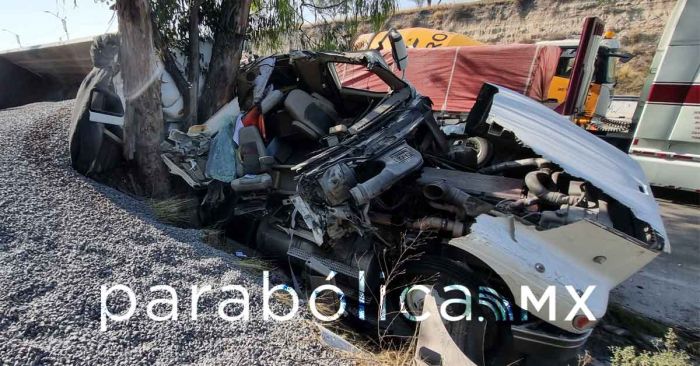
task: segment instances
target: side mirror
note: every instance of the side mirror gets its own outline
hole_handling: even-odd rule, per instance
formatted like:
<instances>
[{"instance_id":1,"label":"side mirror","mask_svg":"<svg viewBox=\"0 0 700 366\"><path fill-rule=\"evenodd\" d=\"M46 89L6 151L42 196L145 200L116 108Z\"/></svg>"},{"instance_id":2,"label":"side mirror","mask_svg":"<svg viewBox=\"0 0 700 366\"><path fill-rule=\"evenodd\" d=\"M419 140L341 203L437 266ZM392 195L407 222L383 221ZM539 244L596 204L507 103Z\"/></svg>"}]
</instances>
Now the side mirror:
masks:
<instances>
[{"instance_id":1,"label":"side mirror","mask_svg":"<svg viewBox=\"0 0 700 366\"><path fill-rule=\"evenodd\" d=\"M629 62L631 59L635 57L636 56L628 52L612 52L614 53L610 53L607 55L611 57L615 57L619 58L619 61L624 64L625 63Z\"/></svg>"},{"instance_id":2,"label":"side mirror","mask_svg":"<svg viewBox=\"0 0 700 366\"><path fill-rule=\"evenodd\" d=\"M407 48L403 39L400 33L396 30L392 28L388 33L388 37L391 44L392 50L392 56L395 63L400 71L405 71L408 61Z\"/></svg>"},{"instance_id":3,"label":"side mirror","mask_svg":"<svg viewBox=\"0 0 700 366\"><path fill-rule=\"evenodd\" d=\"M92 89L90 93L89 106L90 121L95 122L121 126L124 124L124 111L121 99L116 93L103 89Z\"/></svg>"}]
</instances>

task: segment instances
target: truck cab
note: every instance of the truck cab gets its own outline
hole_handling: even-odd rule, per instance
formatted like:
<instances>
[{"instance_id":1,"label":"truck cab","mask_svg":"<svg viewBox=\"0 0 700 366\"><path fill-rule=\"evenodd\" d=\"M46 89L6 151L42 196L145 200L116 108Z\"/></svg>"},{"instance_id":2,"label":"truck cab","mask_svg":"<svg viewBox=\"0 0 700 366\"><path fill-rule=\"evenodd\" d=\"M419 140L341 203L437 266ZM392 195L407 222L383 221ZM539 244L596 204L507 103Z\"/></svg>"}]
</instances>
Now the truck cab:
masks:
<instances>
[{"instance_id":1,"label":"truck cab","mask_svg":"<svg viewBox=\"0 0 700 366\"><path fill-rule=\"evenodd\" d=\"M616 83L616 71L618 59L628 60L629 56L621 52L621 46L619 41L612 32L606 32L600 44L595 64L595 68L592 79L582 113L576 117L576 123L589 130L596 131L604 129L602 119L607 113L614 94L614 90ZM537 42L538 45L558 46L562 49L555 75L550 83L547 95L548 101L560 104L565 100L577 50L579 43L579 39L571 39Z\"/></svg>"}]
</instances>

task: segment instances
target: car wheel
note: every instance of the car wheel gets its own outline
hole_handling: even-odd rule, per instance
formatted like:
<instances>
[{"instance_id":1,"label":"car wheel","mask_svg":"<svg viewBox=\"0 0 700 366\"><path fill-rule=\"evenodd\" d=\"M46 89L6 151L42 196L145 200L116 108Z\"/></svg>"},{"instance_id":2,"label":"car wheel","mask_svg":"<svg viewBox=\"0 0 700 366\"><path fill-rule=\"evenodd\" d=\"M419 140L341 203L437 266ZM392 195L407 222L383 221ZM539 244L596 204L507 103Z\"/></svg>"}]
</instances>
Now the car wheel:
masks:
<instances>
[{"instance_id":1,"label":"car wheel","mask_svg":"<svg viewBox=\"0 0 700 366\"><path fill-rule=\"evenodd\" d=\"M477 167L480 168L490 161L493 155L493 148L492 143L488 140L484 138L480 137L471 137L467 139L467 145L473 147L477 152Z\"/></svg>"},{"instance_id":2,"label":"car wheel","mask_svg":"<svg viewBox=\"0 0 700 366\"><path fill-rule=\"evenodd\" d=\"M391 289L388 293L389 298L395 301L392 307L394 315L399 313L401 304L396 300L404 289L417 284L431 286L437 294L435 299L438 307L446 300L466 297L462 291L444 291L445 286L460 285L470 289L471 320L455 321L442 320L446 328L456 345L474 362L478 365L499 365L504 364L506 355L512 341L510 330L510 324L499 320L497 315L488 307L480 303L479 298L480 288L488 287L487 283L476 273L464 264L444 257L427 255L405 264L401 269L402 273L396 280L397 287L389 285ZM404 305L406 310L413 315L420 315L422 311L422 302L424 295L422 291L411 291L406 296ZM452 304L447 308L447 312L452 316L464 314L466 310L464 305ZM402 322L412 323L402 315L398 315Z\"/></svg>"}]
</instances>

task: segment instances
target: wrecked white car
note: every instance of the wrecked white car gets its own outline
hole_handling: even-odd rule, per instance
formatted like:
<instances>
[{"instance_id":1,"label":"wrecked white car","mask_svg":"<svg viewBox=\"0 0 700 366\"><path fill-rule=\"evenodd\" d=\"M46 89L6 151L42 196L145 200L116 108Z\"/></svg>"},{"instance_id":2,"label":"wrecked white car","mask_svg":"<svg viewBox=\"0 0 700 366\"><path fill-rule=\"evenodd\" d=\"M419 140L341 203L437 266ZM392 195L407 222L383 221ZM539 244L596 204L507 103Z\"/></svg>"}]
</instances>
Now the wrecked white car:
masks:
<instances>
[{"instance_id":1,"label":"wrecked white car","mask_svg":"<svg viewBox=\"0 0 700 366\"><path fill-rule=\"evenodd\" d=\"M347 296L347 317L361 321L360 326L398 336L414 334L415 317L421 314L425 292L405 290L416 283L432 287L437 306L464 296L464 291L450 291L460 285L472 295L469 303L455 302L446 309L452 317L471 312L457 321L442 320L454 343L477 365L530 364L556 364L574 357L607 307L609 290L651 261L661 250L669 250L668 240L649 186L642 171L628 156L531 99L495 85L485 84L478 101L466 120L452 126L441 126L433 116L430 100L418 94L412 86L395 75L377 52L327 53L301 51L260 59L240 72L237 107L225 123L210 124L190 133L173 133L163 156L168 166L202 194L203 208L213 221L225 222L226 233L235 240L290 265L295 286L309 291L335 273L332 281ZM364 67L387 86L383 91L344 88L338 70L348 65ZM438 350L420 349L426 359Z\"/></svg>"}]
</instances>

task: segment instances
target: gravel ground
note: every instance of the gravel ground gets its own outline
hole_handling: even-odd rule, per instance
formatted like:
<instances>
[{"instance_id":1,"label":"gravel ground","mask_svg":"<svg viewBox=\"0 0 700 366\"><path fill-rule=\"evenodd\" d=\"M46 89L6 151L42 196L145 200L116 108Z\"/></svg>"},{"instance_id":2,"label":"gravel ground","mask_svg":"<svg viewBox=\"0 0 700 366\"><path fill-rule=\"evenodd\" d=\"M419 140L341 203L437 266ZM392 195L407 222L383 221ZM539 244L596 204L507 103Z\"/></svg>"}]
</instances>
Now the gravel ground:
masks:
<instances>
[{"instance_id":1,"label":"gravel ground","mask_svg":"<svg viewBox=\"0 0 700 366\"><path fill-rule=\"evenodd\" d=\"M175 228L157 222L144 203L81 176L70 168L67 152L67 127L72 101L53 103L41 103L0 111L0 364L132 364L213 363L290 365L338 363L340 355L320 343L315 327L299 315L287 322L265 322L262 318L262 275L236 268L236 258L200 243L198 231ZM219 301L230 296L218 291L201 296L197 321L190 319L190 286L206 284L216 289L229 284L244 285L250 292L251 316L249 322L226 322L217 316ZM133 289L138 299L136 313L126 322L109 322L107 331L100 332L100 285L125 284ZM179 321L156 322L146 317L146 305L151 299L167 297L162 293L150 294L149 286L168 284L178 291ZM108 304L114 313L128 308L126 296L115 296ZM282 280L273 278L273 285Z\"/></svg>"}]
</instances>

